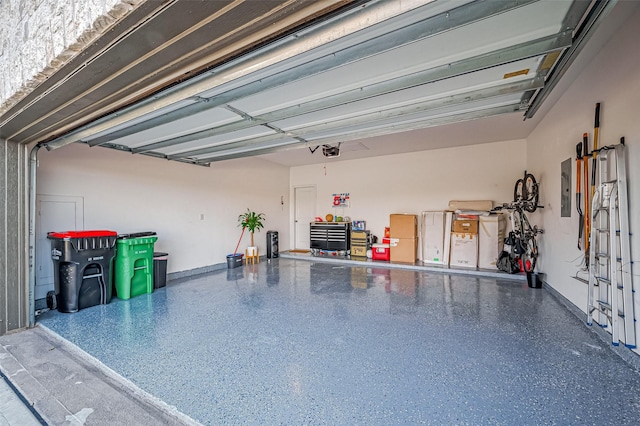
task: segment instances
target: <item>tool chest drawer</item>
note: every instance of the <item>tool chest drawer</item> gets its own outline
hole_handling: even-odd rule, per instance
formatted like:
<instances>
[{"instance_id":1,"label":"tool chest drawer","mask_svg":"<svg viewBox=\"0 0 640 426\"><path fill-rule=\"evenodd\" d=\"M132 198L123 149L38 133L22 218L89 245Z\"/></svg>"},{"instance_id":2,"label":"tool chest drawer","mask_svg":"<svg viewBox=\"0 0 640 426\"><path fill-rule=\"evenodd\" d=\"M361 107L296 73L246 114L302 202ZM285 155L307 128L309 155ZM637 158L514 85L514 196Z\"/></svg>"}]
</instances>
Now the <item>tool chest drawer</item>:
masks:
<instances>
[{"instance_id":1,"label":"tool chest drawer","mask_svg":"<svg viewBox=\"0 0 640 426\"><path fill-rule=\"evenodd\" d=\"M331 250L343 250L348 251L350 248L350 223L334 222L310 222L310 248L314 249Z\"/></svg>"}]
</instances>

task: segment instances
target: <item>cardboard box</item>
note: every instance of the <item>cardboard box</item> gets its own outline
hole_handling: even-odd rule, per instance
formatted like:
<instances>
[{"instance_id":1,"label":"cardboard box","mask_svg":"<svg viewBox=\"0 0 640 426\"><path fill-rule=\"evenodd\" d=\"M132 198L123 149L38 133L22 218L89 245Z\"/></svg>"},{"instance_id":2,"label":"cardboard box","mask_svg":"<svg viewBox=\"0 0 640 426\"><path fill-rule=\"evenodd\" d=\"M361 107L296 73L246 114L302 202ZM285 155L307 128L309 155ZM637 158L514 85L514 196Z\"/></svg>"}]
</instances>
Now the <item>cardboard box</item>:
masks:
<instances>
[{"instance_id":1,"label":"cardboard box","mask_svg":"<svg viewBox=\"0 0 640 426\"><path fill-rule=\"evenodd\" d=\"M351 231L351 244L362 244L366 245L369 239L369 231Z\"/></svg>"},{"instance_id":2,"label":"cardboard box","mask_svg":"<svg viewBox=\"0 0 640 426\"><path fill-rule=\"evenodd\" d=\"M476 213L479 213L474 211L475 212L462 212L456 213L456 219L460 219L479 220L480 215Z\"/></svg>"},{"instance_id":3,"label":"cardboard box","mask_svg":"<svg viewBox=\"0 0 640 426\"><path fill-rule=\"evenodd\" d=\"M390 259L392 262L396 262L409 263L414 264L417 259L418 238L391 238L391 252Z\"/></svg>"},{"instance_id":4,"label":"cardboard box","mask_svg":"<svg viewBox=\"0 0 640 426\"><path fill-rule=\"evenodd\" d=\"M462 233L457 233L453 232L451 235L451 244L450 267L463 267L476 268L478 264L478 234Z\"/></svg>"},{"instance_id":5,"label":"cardboard box","mask_svg":"<svg viewBox=\"0 0 640 426\"><path fill-rule=\"evenodd\" d=\"M380 260L389 261L390 259L390 246L387 244L373 244L372 247L372 259L375 260Z\"/></svg>"},{"instance_id":6,"label":"cardboard box","mask_svg":"<svg viewBox=\"0 0 640 426\"><path fill-rule=\"evenodd\" d=\"M417 216L412 214L390 214L390 237L400 239L413 238L417 238L418 234L417 229Z\"/></svg>"},{"instance_id":7,"label":"cardboard box","mask_svg":"<svg viewBox=\"0 0 640 426\"><path fill-rule=\"evenodd\" d=\"M453 221L453 232L458 233L463 233L478 234L478 220L470 219L457 219Z\"/></svg>"},{"instance_id":8,"label":"cardboard box","mask_svg":"<svg viewBox=\"0 0 640 426\"><path fill-rule=\"evenodd\" d=\"M460 210L473 211L490 211L493 207L493 201L489 200L464 201L462 200L451 200L449 203L449 210L452 211Z\"/></svg>"},{"instance_id":9,"label":"cardboard box","mask_svg":"<svg viewBox=\"0 0 640 426\"><path fill-rule=\"evenodd\" d=\"M449 265L450 258L450 254L451 242L450 233L452 228L453 214L452 212L447 212L445 216L445 223L444 246L444 253L445 265Z\"/></svg>"},{"instance_id":10,"label":"cardboard box","mask_svg":"<svg viewBox=\"0 0 640 426\"><path fill-rule=\"evenodd\" d=\"M356 246L352 245L350 251L350 256L355 257L366 257L367 247L365 246Z\"/></svg>"},{"instance_id":11,"label":"cardboard box","mask_svg":"<svg viewBox=\"0 0 640 426\"><path fill-rule=\"evenodd\" d=\"M421 239L422 243L422 258L423 262L433 264L444 264L449 261L444 256L444 245L445 235L449 236L449 231L445 232L445 219L446 213L441 211L437 212L425 211L422 215Z\"/></svg>"},{"instance_id":12,"label":"cardboard box","mask_svg":"<svg viewBox=\"0 0 640 426\"><path fill-rule=\"evenodd\" d=\"M506 237L507 219L507 215L503 214L496 214L498 215L481 216L479 223L479 246L478 267L486 269L497 269L496 265L498 256L503 249L504 245L504 238Z\"/></svg>"}]
</instances>

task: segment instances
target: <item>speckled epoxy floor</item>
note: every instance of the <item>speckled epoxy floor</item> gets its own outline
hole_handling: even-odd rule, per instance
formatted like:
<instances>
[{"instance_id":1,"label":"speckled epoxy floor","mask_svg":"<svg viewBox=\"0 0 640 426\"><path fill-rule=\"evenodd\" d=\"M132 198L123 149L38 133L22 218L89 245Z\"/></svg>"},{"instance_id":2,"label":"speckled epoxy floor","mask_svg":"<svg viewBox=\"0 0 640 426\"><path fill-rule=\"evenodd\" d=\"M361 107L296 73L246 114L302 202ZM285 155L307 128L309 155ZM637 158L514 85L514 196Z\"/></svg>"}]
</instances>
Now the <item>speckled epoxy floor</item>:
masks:
<instances>
[{"instance_id":1,"label":"speckled epoxy floor","mask_svg":"<svg viewBox=\"0 0 640 426\"><path fill-rule=\"evenodd\" d=\"M573 425L638 424L640 417L640 375L610 350L600 339L544 289L529 289L526 284L496 279L280 259L172 283L155 293L82 310L75 314L45 313L38 321L86 351L135 384L204 424L315 424L350 425L429 424Z\"/></svg>"}]
</instances>

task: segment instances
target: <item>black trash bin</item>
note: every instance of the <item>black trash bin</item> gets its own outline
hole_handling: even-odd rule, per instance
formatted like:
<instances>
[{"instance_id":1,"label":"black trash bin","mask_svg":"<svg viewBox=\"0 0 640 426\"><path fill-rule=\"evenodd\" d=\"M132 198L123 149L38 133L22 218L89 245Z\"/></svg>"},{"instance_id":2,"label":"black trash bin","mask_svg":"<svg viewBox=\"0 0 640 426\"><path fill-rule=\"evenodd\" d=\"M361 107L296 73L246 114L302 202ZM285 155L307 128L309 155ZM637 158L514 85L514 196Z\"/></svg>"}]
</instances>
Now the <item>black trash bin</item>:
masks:
<instances>
[{"instance_id":1,"label":"black trash bin","mask_svg":"<svg viewBox=\"0 0 640 426\"><path fill-rule=\"evenodd\" d=\"M545 278L545 273L529 272L525 275L527 275L527 279L528 285L531 288L542 288Z\"/></svg>"},{"instance_id":2,"label":"black trash bin","mask_svg":"<svg viewBox=\"0 0 640 426\"><path fill-rule=\"evenodd\" d=\"M112 265L115 254L115 246L117 235L116 231L100 230L84 231L50 232L46 237L51 240L51 253L54 264L54 292L47 293L47 304L50 309L56 309L61 312L68 313L76 312L80 309L100 304L106 304L110 302L112 295Z\"/></svg>"},{"instance_id":3,"label":"black trash bin","mask_svg":"<svg viewBox=\"0 0 640 426\"><path fill-rule=\"evenodd\" d=\"M167 269L168 253L158 252L153 252L153 266L154 270L153 274L154 290L166 286L167 276Z\"/></svg>"},{"instance_id":4,"label":"black trash bin","mask_svg":"<svg viewBox=\"0 0 640 426\"><path fill-rule=\"evenodd\" d=\"M228 269L232 269L243 265L243 254L239 253L234 253L236 254L229 254L226 256Z\"/></svg>"}]
</instances>

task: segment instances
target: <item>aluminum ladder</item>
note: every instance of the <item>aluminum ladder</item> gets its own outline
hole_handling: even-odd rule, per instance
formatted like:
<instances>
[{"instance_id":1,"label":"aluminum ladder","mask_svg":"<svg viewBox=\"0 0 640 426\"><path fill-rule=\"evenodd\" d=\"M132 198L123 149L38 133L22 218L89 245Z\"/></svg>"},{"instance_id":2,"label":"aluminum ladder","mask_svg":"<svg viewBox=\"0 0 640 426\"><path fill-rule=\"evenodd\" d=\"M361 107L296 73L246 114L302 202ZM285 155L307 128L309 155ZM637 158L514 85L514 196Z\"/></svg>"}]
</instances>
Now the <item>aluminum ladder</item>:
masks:
<instances>
[{"instance_id":1,"label":"aluminum ladder","mask_svg":"<svg viewBox=\"0 0 640 426\"><path fill-rule=\"evenodd\" d=\"M589 259L589 266L587 324L591 326L594 320L602 327L609 328L612 335L612 344L617 346L621 342L629 348L636 348L633 276L631 266L628 200L627 196L626 149L623 138L621 144L600 148L599 153L598 169L599 184L594 194L592 202Z\"/></svg>"}]
</instances>

